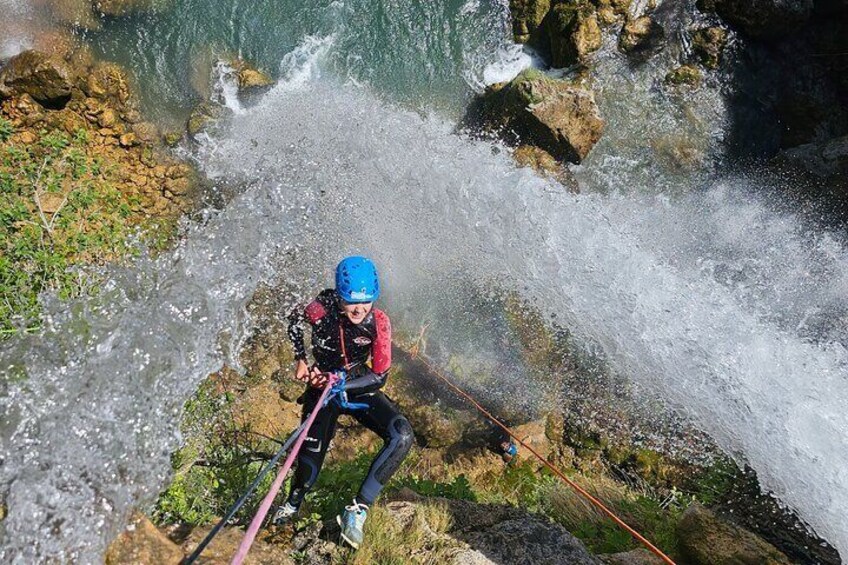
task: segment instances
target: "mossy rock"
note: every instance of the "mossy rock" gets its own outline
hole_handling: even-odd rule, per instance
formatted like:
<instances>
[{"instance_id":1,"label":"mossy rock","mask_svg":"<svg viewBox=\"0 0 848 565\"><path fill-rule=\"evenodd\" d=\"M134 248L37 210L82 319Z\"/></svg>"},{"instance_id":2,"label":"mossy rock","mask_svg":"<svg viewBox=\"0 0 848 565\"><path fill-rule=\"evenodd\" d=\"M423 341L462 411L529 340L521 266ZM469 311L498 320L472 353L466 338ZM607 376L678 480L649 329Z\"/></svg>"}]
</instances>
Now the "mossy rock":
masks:
<instances>
[{"instance_id":1,"label":"mossy rock","mask_svg":"<svg viewBox=\"0 0 848 565\"><path fill-rule=\"evenodd\" d=\"M665 77L665 82L670 85L679 86L683 85L695 87L699 86L702 78L700 69L693 65L683 65L668 72Z\"/></svg>"},{"instance_id":2,"label":"mossy rock","mask_svg":"<svg viewBox=\"0 0 848 565\"><path fill-rule=\"evenodd\" d=\"M716 26L697 29L693 34L692 39L693 50L698 57L699 61L707 68L712 69L718 68L721 59L721 55L727 42L727 32L723 28Z\"/></svg>"},{"instance_id":3,"label":"mossy rock","mask_svg":"<svg viewBox=\"0 0 848 565\"><path fill-rule=\"evenodd\" d=\"M21 53L10 59L0 72L0 99L26 94L43 105L52 108L63 108L70 99L75 80L75 76L70 66L63 60L38 51L30 50Z\"/></svg>"},{"instance_id":4,"label":"mossy rock","mask_svg":"<svg viewBox=\"0 0 848 565\"><path fill-rule=\"evenodd\" d=\"M741 564L788 565L792 563L784 554L770 544L754 534L740 527L722 520L710 511L695 502L684 513L677 527L680 551L683 558L693 565L736 565Z\"/></svg>"},{"instance_id":5,"label":"mossy rock","mask_svg":"<svg viewBox=\"0 0 848 565\"><path fill-rule=\"evenodd\" d=\"M632 19L625 24L619 38L619 46L620 50L632 56L647 57L662 49L665 43L665 29L649 15L645 15L638 18Z\"/></svg>"},{"instance_id":6,"label":"mossy rock","mask_svg":"<svg viewBox=\"0 0 848 565\"><path fill-rule=\"evenodd\" d=\"M604 125L592 92L565 81L552 79L538 70L528 68L507 84L487 90L474 109L479 115L474 117L482 128L501 133L508 143L533 145L544 150L557 160L578 163L584 159L603 133Z\"/></svg>"},{"instance_id":7,"label":"mossy rock","mask_svg":"<svg viewBox=\"0 0 848 565\"><path fill-rule=\"evenodd\" d=\"M602 41L601 33L597 15L594 6L587 1L583 0L577 2L557 4L552 8L545 19L543 24L548 40L552 66L558 68L567 67L583 61L588 54L595 51L601 47Z\"/></svg>"},{"instance_id":8,"label":"mossy rock","mask_svg":"<svg viewBox=\"0 0 848 565\"><path fill-rule=\"evenodd\" d=\"M517 43L524 43L537 44L541 41L540 36L540 27L551 6L551 0L510 0L510 9L512 20L514 38Z\"/></svg>"}]
</instances>

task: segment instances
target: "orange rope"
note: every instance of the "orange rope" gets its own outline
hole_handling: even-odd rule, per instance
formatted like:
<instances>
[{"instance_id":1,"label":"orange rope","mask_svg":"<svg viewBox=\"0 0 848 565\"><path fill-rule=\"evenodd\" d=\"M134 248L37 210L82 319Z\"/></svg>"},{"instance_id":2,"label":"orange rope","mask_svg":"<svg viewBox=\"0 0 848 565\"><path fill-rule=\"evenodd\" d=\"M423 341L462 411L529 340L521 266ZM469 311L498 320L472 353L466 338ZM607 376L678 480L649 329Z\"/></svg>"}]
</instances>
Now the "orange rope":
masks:
<instances>
[{"instance_id":1,"label":"orange rope","mask_svg":"<svg viewBox=\"0 0 848 565\"><path fill-rule=\"evenodd\" d=\"M417 354L412 357L419 360L433 373L443 381L455 392L467 400L478 410L520 444L567 484L602 511L621 527L653 553L670 565L676 565L674 561L620 518L611 510L600 501L570 479L566 475L518 437L512 430L502 423L467 393L454 384L422 356Z\"/></svg>"}]
</instances>

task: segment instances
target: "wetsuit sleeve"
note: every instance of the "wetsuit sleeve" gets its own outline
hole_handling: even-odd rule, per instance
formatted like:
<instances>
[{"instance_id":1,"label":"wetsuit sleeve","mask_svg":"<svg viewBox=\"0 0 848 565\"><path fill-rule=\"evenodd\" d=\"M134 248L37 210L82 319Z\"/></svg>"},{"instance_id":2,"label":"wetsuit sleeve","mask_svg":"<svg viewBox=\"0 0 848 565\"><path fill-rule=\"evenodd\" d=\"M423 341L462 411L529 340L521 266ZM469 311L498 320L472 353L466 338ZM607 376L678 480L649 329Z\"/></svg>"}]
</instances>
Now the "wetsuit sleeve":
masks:
<instances>
[{"instance_id":1,"label":"wetsuit sleeve","mask_svg":"<svg viewBox=\"0 0 848 565\"><path fill-rule=\"evenodd\" d=\"M297 308L291 312L288 318L289 322L287 333L293 345L296 360L307 360L307 355L304 340L304 330L307 322L313 325L317 324L326 314L326 309L318 298L304 308Z\"/></svg>"},{"instance_id":2,"label":"wetsuit sleeve","mask_svg":"<svg viewBox=\"0 0 848 565\"><path fill-rule=\"evenodd\" d=\"M289 314L288 319L289 322L287 330L287 334L293 345L295 360L306 360L307 357L304 340L305 314L301 308L297 308Z\"/></svg>"},{"instance_id":3,"label":"wetsuit sleeve","mask_svg":"<svg viewBox=\"0 0 848 565\"><path fill-rule=\"evenodd\" d=\"M372 344L371 368L359 376L347 382L346 390L351 393L363 393L372 392L383 387L387 379L391 364L391 325L388 317L384 312L375 309L374 313L376 329L376 336Z\"/></svg>"}]
</instances>

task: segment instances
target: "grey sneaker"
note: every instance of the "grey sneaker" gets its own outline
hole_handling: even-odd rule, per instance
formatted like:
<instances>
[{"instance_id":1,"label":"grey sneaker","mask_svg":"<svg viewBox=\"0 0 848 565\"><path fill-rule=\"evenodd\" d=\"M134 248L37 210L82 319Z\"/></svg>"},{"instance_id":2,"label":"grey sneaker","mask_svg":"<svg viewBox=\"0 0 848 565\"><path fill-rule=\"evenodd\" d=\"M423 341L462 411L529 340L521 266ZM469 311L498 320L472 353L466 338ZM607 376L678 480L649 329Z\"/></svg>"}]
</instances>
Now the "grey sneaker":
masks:
<instances>
[{"instance_id":1,"label":"grey sneaker","mask_svg":"<svg viewBox=\"0 0 848 565\"><path fill-rule=\"evenodd\" d=\"M284 505L278 506L276 511L272 519L272 524L276 526L281 526L290 522L296 515L299 509L287 502Z\"/></svg>"},{"instance_id":2,"label":"grey sneaker","mask_svg":"<svg viewBox=\"0 0 848 565\"><path fill-rule=\"evenodd\" d=\"M337 516L337 522L341 527L341 539L346 542L355 549L358 549L363 540L363 530L365 521L367 517L367 506L363 504L359 504L355 500L351 506L346 506L343 516Z\"/></svg>"}]
</instances>

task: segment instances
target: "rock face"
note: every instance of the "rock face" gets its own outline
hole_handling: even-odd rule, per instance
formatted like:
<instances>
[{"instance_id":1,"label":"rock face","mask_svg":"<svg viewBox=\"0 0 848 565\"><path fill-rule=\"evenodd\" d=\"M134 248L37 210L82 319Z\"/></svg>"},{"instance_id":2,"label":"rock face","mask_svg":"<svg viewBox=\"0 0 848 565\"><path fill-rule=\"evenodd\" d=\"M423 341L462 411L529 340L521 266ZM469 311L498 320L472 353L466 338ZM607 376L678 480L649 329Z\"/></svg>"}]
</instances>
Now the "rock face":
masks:
<instances>
[{"instance_id":1,"label":"rock face","mask_svg":"<svg viewBox=\"0 0 848 565\"><path fill-rule=\"evenodd\" d=\"M727 41L727 32L720 27L714 26L700 29L694 32L693 37L693 49L702 64L709 69L714 69L719 66L721 54Z\"/></svg>"},{"instance_id":2,"label":"rock face","mask_svg":"<svg viewBox=\"0 0 848 565\"><path fill-rule=\"evenodd\" d=\"M513 32L516 42L536 44L540 43L540 25L547 14L551 6L551 0L510 0L510 9L512 17L513 27Z\"/></svg>"},{"instance_id":3,"label":"rock face","mask_svg":"<svg viewBox=\"0 0 848 565\"><path fill-rule=\"evenodd\" d=\"M599 555L600 560L608 565L663 565L665 562L660 558L646 549L640 548L631 551L613 554Z\"/></svg>"},{"instance_id":4,"label":"rock face","mask_svg":"<svg viewBox=\"0 0 848 565\"><path fill-rule=\"evenodd\" d=\"M827 179L837 175L848 176L848 135L820 142L804 144L782 152L784 157L808 170L819 177Z\"/></svg>"},{"instance_id":5,"label":"rock face","mask_svg":"<svg viewBox=\"0 0 848 565\"><path fill-rule=\"evenodd\" d=\"M702 0L699 6L706 11L715 11L725 20L749 35L760 38L772 38L794 31L809 18L813 8L813 0Z\"/></svg>"},{"instance_id":6,"label":"rock face","mask_svg":"<svg viewBox=\"0 0 848 565\"><path fill-rule=\"evenodd\" d=\"M583 544L562 527L530 513L512 507L493 505L481 505L459 500L445 500L453 519L453 524L449 531L452 536L465 542L475 550L495 562L517 564L567 563L573 565L601 565L600 561L586 550Z\"/></svg>"},{"instance_id":7,"label":"rock face","mask_svg":"<svg viewBox=\"0 0 848 565\"><path fill-rule=\"evenodd\" d=\"M557 4L550 10L543 23L548 41L551 57L551 63L553 67L567 67L583 60L586 55L600 48L602 41L599 23L593 6L586 2Z\"/></svg>"},{"instance_id":8,"label":"rock face","mask_svg":"<svg viewBox=\"0 0 848 565\"><path fill-rule=\"evenodd\" d=\"M619 48L624 52L636 56L646 57L660 50L664 46L665 34L663 27L647 14L638 18L630 20L624 25L619 41Z\"/></svg>"},{"instance_id":9,"label":"rock face","mask_svg":"<svg viewBox=\"0 0 848 565\"><path fill-rule=\"evenodd\" d=\"M27 94L42 105L52 108L62 108L70 98L73 85L73 71L64 61L41 52L30 50L13 57L0 73L0 97L7 98L23 94Z\"/></svg>"},{"instance_id":10,"label":"rock face","mask_svg":"<svg viewBox=\"0 0 848 565\"><path fill-rule=\"evenodd\" d=\"M106 565L142 564L177 565L184 557L182 550L162 533L143 515L135 514L125 530L110 546L106 553L105 560Z\"/></svg>"},{"instance_id":11,"label":"rock face","mask_svg":"<svg viewBox=\"0 0 848 565\"><path fill-rule=\"evenodd\" d=\"M678 535L680 552L685 561L694 565L732 565L743 564L788 565L792 562L773 546L752 533L721 520L708 510L696 503L686 510L678 526Z\"/></svg>"},{"instance_id":12,"label":"rock face","mask_svg":"<svg viewBox=\"0 0 848 565\"><path fill-rule=\"evenodd\" d=\"M484 128L503 131L508 141L527 143L541 148L557 159L578 163L583 160L602 135L604 127L592 92L566 82L554 80L537 71L527 70L507 84L493 85L484 96L481 110Z\"/></svg>"}]
</instances>

